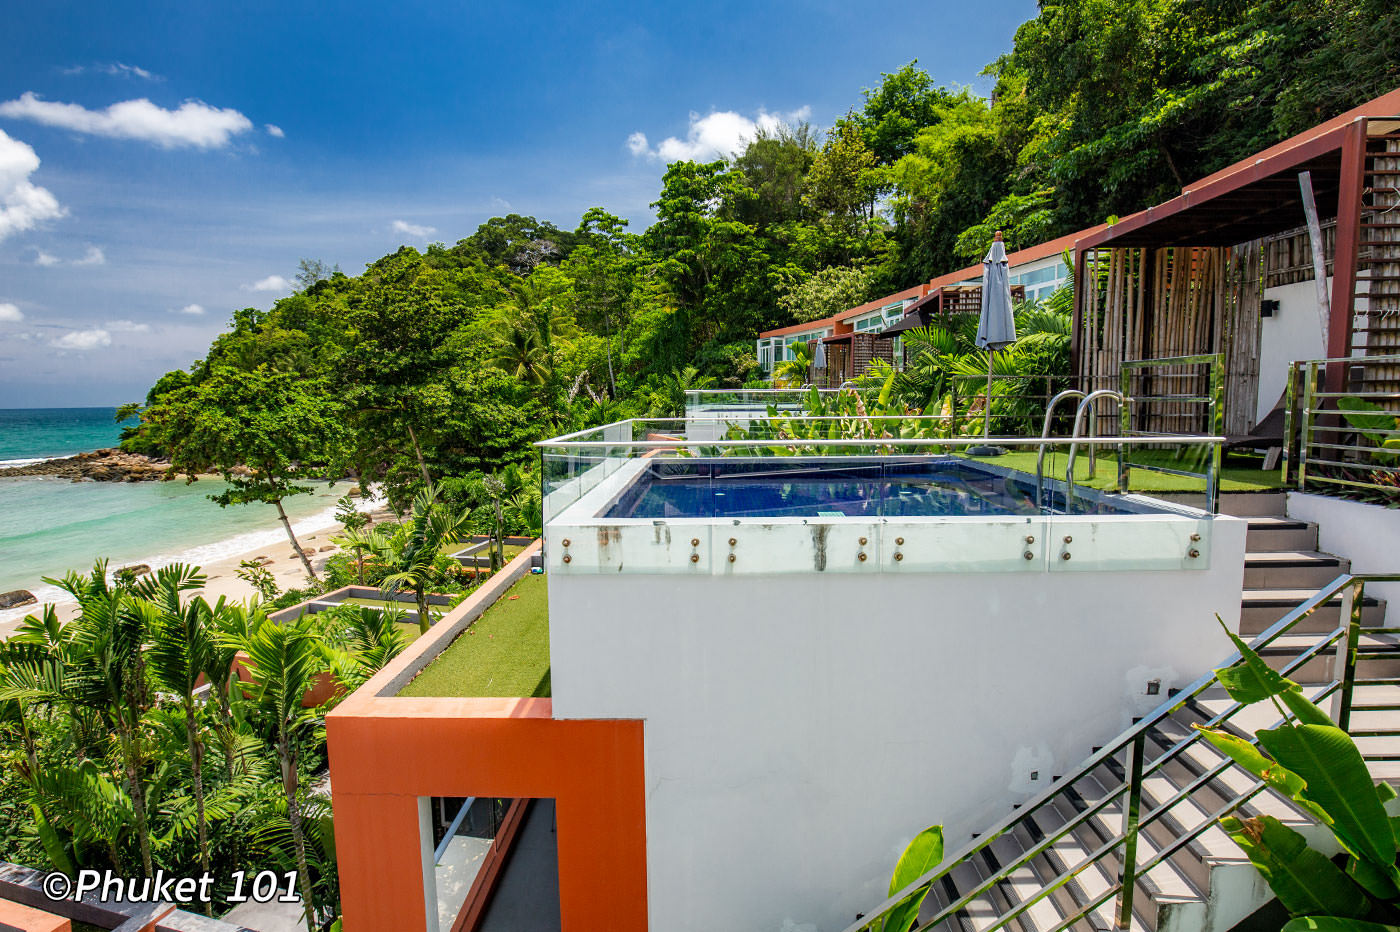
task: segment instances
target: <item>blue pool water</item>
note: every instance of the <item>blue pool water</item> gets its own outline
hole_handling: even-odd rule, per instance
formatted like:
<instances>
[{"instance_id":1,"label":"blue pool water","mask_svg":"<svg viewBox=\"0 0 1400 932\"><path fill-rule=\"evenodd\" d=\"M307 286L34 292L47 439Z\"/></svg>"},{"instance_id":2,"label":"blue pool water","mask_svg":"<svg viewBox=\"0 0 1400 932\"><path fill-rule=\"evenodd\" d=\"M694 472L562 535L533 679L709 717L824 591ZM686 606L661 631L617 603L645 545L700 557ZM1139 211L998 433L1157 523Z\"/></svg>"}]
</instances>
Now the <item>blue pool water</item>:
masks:
<instances>
[{"instance_id":1,"label":"blue pool water","mask_svg":"<svg viewBox=\"0 0 1400 932\"><path fill-rule=\"evenodd\" d=\"M838 459L785 464L775 459L668 460L651 464L599 517L613 518L675 518L951 516L1036 515L1043 511L1035 505L1035 484L1033 476L953 457L937 458L861 460L843 456ZM1074 512L1110 514L1140 511L1095 496L1091 499L1076 498ZM1063 494L1047 488L1047 510L1063 511Z\"/></svg>"}]
</instances>

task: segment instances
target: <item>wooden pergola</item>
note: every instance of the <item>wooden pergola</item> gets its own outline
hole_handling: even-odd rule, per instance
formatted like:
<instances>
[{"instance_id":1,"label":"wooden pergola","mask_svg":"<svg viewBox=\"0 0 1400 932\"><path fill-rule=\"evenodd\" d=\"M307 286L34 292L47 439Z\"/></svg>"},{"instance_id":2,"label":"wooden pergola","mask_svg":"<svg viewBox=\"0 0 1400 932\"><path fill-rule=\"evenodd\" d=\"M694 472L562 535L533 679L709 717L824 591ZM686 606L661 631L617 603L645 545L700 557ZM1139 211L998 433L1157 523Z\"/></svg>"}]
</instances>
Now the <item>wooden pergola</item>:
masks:
<instances>
[{"instance_id":1,"label":"wooden pergola","mask_svg":"<svg viewBox=\"0 0 1400 932\"><path fill-rule=\"evenodd\" d=\"M1326 237L1332 282L1328 296L1326 355L1329 359L1400 352L1400 93L1399 89L1190 185L1177 197L1083 236L1076 243L1077 310L1073 334L1073 367L1085 387L1112 387L1124 362L1220 352L1225 358L1225 431L1244 434L1256 420L1261 302L1267 277L1289 262L1294 281L1316 279L1311 263L1299 266L1297 256L1310 252L1302 174L1310 179L1318 227L1335 225L1335 236ZM1328 368L1328 390L1343 391L1346 365L1338 363Z\"/></svg>"}]
</instances>

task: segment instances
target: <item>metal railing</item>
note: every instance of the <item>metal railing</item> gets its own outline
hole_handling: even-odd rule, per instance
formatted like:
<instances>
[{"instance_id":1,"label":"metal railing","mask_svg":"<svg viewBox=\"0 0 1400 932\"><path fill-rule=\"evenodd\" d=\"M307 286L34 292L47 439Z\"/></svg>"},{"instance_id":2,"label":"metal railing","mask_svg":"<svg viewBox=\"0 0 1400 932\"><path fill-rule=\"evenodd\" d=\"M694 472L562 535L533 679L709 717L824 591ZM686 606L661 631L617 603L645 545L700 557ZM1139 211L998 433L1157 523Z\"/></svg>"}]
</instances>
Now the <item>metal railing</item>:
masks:
<instances>
[{"instance_id":1,"label":"metal railing","mask_svg":"<svg viewBox=\"0 0 1400 932\"><path fill-rule=\"evenodd\" d=\"M800 409L809 396L813 388L809 386L804 388L720 389L694 389L685 391L687 415L708 410L720 410L733 407L744 408L765 408L771 404L781 409ZM840 389L816 388L819 396L832 397L839 394Z\"/></svg>"},{"instance_id":2,"label":"metal railing","mask_svg":"<svg viewBox=\"0 0 1400 932\"><path fill-rule=\"evenodd\" d=\"M554 491L595 469L612 470L628 459L664 455L691 457L783 456L787 457L949 455L986 443L980 436L939 436L936 426L954 427L961 421L957 415L841 415L757 417L744 418L745 437L730 440L719 428L733 425L729 418L698 418L632 419L536 442L542 456L541 487L547 502ZM1140 439L1111 436L1081 436L1070 440L1065 438L993 436L996 445L1038 451L1038 465L1046 448L1070 445L1117 450ZM1203 477L1208 492L1217 487L1218 448L1225 438L1217 435L1172 435L1154 439L1155 443L1182 449L1205 448L1208 467ZM841 436L800 434L816 425L838 425ZM1035 476L1035 502L1044 502L1046 478L1039 467ZM1124 493L1126 472L1120 469L1115 492ZM1209 499L1207 512L1216 513L1214 498ZM686 439L688 430L707 439ZM1074 504L1066 498L1066 509Z\"/></svg>"},{"instance_id":3,"label":"metal railing","mask_svg":"<svg viewBox=\"0 0 1400 932\"><path fill-rule=\"evenodd\" d=\"M1400 497L1400 440L1393 452L1383 448L1385 441L1400 437L1400 391L1367 389L1368 383L1398 387L1394 373L1400 365L1400 354L1296 361L1290 365L1286 397L1282 476L1284 483L1301 491L1320 484L1338 489L1381 491ZM1377 424L1358 427L1341 410L1342 399L1351 399L1373 408L1369 413L1376 415ZM1344 391L1326 390L1329 370L1348 388ZM1381 424L1387 415L1391 420L1388 427Z\"/></svg>"},{"instance_id":4,"label":"metal railing","mask_svg":"<svg viewBox=\"0 0 1400 932\"><path fill-rule=\"evenodd\" d=\"M1151 824L1163 821L1170 811L1235 764L1226 756L1145 813L1142 809L1144 782L1203 739L1198 729L1172 743L1151 761L1147 760L1148 740L1163 724L1220 684L1212 671L1174 695L1069 774L1057 778L1046 791L948 857L940 865L879 904L844 931L855 932L877 928L891 910L912 897L941 885L957 867L1019 829L1033 842L1015 859L995 858L998 868L914 928L932 930L954 919L972 903L1008 881L1080 827L1117 805L1122 815L1122 829L1103 841L1076 864L1068 865L1031 895L979 928L979 932L996 932L1089 870L1117 879L1073 910L1047 932L1061 932L1112 901L1119 928L1131 925L1136 881L1267 788L1263 781L1249 780L1240 791L1214 787L1225 801L1196 826L1180 832L1139 864L1138 839ZM1272 644L1339 595L1341 600L1338 626L1306 646L1280 670L1285 676L1334 647L1337 658L1330 681L1305 686L1315 702L1332 697L1332 717L1342 729L1349 729L1355 686L1400 685L1400 678L1357 679L1357 660L1395 654L1360 648L1366 582L1400 582L1400 574L1341 575L1250 642L1256 652ZM1086 800L1064 824L1051 832L1025 831L1036 816L1078 784L1125 757L1122 782L1094 801ZM1203 723L1209 728L1231 722L1243 706L1233 701ZM1400 628L1366 627L1366 634L1398 634ZM1368 760L1395 760L1397 755L1362 754ZM1242 659L1236 651L1220 665L1229 668ZM1390 733L1366 731L1357 737Z\"/></svg>"},{"instance_id":5,"label":"metal railing","mask_svg":"<svg viewBox=\"0 0 1400 932\"><path fill-rule=\"evenodd\" d=\"M1159 447L1162 439L1176 436L1169 427L1184 420L1187 433L1225 434L1224 373L1224 355L1216 353L1122 362L1120 373L1120 393L1129 403L1120 404L1120 436L1139 438L1139 443L1124 448L1120 469L1133 468L1206 480L1207 509L1213 513L1218 510L1219 476L1223 461L1222 447L1218 445L1207 451L1208 462L1195 469L1186 468L1186 464L1167 465L1159 460L1133 459L1133 446L1142 448ZM1178 370L1203 366L1205 371L1191 373ZM1188 384L1186 390L1173 390L1184 382ZM1143 384L1134 387L1135 378Z\"/></svg>"}]
</instances>

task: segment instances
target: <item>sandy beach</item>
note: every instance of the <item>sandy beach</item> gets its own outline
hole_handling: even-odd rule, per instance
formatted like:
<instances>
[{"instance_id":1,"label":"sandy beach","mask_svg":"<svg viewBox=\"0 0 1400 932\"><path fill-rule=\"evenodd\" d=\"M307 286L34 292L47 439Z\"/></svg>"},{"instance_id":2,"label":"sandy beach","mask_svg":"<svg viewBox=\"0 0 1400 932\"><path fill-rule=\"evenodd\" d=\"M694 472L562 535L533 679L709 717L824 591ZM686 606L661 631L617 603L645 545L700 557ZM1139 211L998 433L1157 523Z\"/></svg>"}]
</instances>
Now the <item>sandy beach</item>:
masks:
<instances>
[{"instance_id":1,"label":"sandy beach","mask_svg":"<svg viewBox=\"0 0 1400 932\"><path fill-rule=\"evenodd\" d=\"M221 596L236 600L245 600L254 597L255 590L235 574L243 560L265 558L272 561L266 564L281 591L306 586L305 569L284 533L278 542L259 546L245 551L200 563L208 582L199 593L212 602ZM328 560L338 549L329 539L341 532L340 524L334 523L324 527L298 534L298 539L308 554L314 569L320 574ZM43 601L6 612L0 620L0 639L10 636L26 614L37 614L44 607ZM73 601L53 601L61 621L70 621L77 613L77 605ZM375 523L392 518L392 513L385 507L366 504L366 509Z\"/></svg>"}]
</instances>

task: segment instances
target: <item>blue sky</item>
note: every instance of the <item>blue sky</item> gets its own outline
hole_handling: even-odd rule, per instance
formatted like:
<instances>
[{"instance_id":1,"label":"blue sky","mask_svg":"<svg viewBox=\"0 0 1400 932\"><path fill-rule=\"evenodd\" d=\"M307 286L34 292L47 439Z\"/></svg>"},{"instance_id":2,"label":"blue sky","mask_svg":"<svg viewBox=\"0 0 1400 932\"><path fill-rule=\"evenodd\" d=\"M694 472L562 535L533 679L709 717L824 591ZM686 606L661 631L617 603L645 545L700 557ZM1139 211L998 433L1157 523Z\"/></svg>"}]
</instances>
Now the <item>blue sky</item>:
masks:
<instances>
[{"instance_id":1,"label":"blue sky","mask_svg":"<svg viewBox=\"0 0 1400 932\"><path fill-rule=\"evenodd\" d=\"M940 82L989 89L980 68L1009 48L1016 26L1036 13L1034 0L973 4L935 0L867 5L832 2L625 4L240 3L234 4L52 2L11 5L0 41L0 407L103 405L139 399L157 376L199 357L236 307L266 307L287 293L302 256L339 264L350 275L401 244L454 243L491 216L517 211L573 228L583 210L598 204L645 228L667 158L722 154L759 120L804 117L822 128L860 101L860 91L914 58Z\"/></svg>"}]
</instances>

